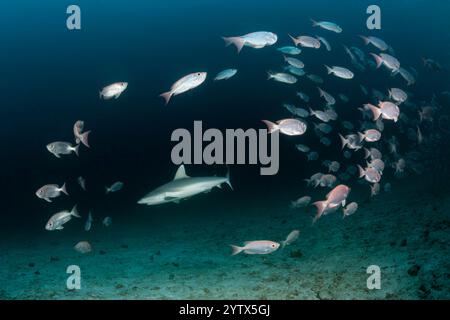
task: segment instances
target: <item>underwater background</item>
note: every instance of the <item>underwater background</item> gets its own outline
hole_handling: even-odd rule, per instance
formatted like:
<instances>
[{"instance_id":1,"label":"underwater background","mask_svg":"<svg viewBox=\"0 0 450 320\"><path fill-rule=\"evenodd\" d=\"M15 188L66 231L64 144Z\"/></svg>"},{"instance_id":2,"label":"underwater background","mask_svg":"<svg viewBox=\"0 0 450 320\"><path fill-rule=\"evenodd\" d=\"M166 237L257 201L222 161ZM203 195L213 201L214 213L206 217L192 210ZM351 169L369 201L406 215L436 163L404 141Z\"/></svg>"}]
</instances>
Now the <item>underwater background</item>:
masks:
<instances>
[{"instance_id":1,"label":"underwater background","mask_svg":"<svg viewBox=\"0 0 450 320\"><path fill-rule=\"evenodd\" d=\"M450 193L449 182L450 112L450 41L449 26L450 2L446 1L250 1L174 1L76 1L81 10L82 30L70 31L66 27L68 1L1 1L0 37L3 44L0 56L1 118L0 139L3 152L0 183L2 204L0 230L0 299L448 299L450 295ZM318 119L306 118L310 128L300 137L280 136L280 169L276 176L260 176L260 165L230 165L232 190L226 186L181 202L148 207L136 204L146 193L172 180L178 167L171 162L171 133L179 127L193 131L193 121L202 119L204 128L265 128L262 119L280 120L291 116L282 103L319 108L324 105L313 82L302 76L294 86L266 80L268 70L281 70L285 63L276 48L293 44L288 35L324 35L332 46L332 51L303 48L298 58L305 62L307 73L320 75L326 82L320 86L332 94L344 93L350 100L335 107L339 117L329 135L331 146L321 145L312 125ZM357 213L343 219L341 213L330 213L313 224L314 206L291 210L290 202L308 193L314 201L322 200L330 189L308 187L304 180L317 172L326 172L323 160L336 160L345 165L365 165L364 152L360 150L349 159L342 157L339 121L351 121L357 129L362 119L359 107L373 100L361 91L360 85L386 93L389 88L398 87L407 91L411 105L399 107L413 120L422 106L434 106L433 120L420 125L426 141L420 146L408 136L408 120L394 124L386 121L383 135L398 137L400 154L419 153L408 159L405 170L400 176L388 165L383 175L381 192L372 198L369 185L356 176L345 182L352 188L349 199L360 204ZM327 75L323 64L353 67L342 46L356 46L368 54L376 49L363 44L358 34L380 37L393 47L402 65L417 69L416 83L410 86L399 76L391 76L387 70L367 67L364 72L355 70L355 78L348 82ZM231 255L230 245L252 240L282 241L294 228L300 230L298 241L269 255ZM52 141L73 141L72 125L81 118L90 131L90 149L80 145L79 157L72 154L58 159L45 148ZM277 44L258 50L246 47L238 55L234 47L225 47L222 36L242 35L263 29L278 34ZM200 71L208 72L208 78L200 87L175 97L166 106L159 96L183 75ZM45 225L52 214L72 208L76 203L82 219L73 218L61 231L46 231ZM66 184L69 196L63 195L49 203L35 196L36 190L47 183ZM191 177L225 175L228 169L223 165L185 165ZM128 82L128 88L117 100L99 100L100 89L119 80ZM382 30L366 30L367 5L379 4L382 15ZM82 290L68 290L66 267L75 264L81 267ZM368 266L377 264L381 270L381 289L369 290L366 285ZM339 35L312 27L310 19L334 21L345 30ZM320 153L318 161L309 161L294 145L304 143ZM212 82L214 75L226 68L238 68L237 75L226 81ZM73 245L83 240L91 242L92 253L77 253ZM125 184L121 191L105 195L104 188L119 180ZM424 56L442 64L441 71L431 70L421 61ZM301 102L294 92L302 90L312 98L308 104ZM94 218L91 230L86 233L84 226L89 210ZM86 178L86 193L77 184L78 176ZM105 216L112 219L111 226L101 224ZM383 185L388 182L392 189L385 192Z\"/></svg>"}]
</instances>

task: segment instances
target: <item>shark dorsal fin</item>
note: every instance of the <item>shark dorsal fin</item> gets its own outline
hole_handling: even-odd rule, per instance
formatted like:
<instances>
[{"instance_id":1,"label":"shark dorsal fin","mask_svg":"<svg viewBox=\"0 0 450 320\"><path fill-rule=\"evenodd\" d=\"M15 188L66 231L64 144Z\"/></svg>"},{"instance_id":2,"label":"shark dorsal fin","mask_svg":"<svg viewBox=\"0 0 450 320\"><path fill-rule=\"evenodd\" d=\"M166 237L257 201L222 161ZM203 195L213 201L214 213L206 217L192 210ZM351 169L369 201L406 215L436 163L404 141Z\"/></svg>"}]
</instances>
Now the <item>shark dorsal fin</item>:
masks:
<instances>
[{"instance_id":1,"label":"shark dorsal fin","mask_svg":"<svg viewBox=\"0 0 450 320\"><path fill-rule=\"evenodd\" d=\"M189 177L186 173L185 170L184 165L180 165L175 175L174 180L186 178L190 178Z\"/></svg>"}]
</instances>

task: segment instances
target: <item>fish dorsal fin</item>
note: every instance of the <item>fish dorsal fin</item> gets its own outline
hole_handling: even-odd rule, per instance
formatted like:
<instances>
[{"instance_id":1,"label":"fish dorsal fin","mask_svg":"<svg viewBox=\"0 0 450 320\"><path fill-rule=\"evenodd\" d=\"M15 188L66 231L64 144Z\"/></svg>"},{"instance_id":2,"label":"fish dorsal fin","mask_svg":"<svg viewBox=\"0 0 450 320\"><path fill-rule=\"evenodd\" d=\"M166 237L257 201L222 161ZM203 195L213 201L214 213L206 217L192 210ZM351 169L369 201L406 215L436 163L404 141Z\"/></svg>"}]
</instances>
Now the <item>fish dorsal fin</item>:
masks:
<instances>
[{"instance_id":1,"label":"fish dorsal fin","mask_svg":"<svg viewBox=\"0 0 450 320\"><path fill-rule=\"evenodd\" d=\"M186 178L190 178L189 177L186 173L185 170L184 165L180 165L180 167L178 168L176 173L174 179L175 180Z\"/></svg>"}]
</instances>

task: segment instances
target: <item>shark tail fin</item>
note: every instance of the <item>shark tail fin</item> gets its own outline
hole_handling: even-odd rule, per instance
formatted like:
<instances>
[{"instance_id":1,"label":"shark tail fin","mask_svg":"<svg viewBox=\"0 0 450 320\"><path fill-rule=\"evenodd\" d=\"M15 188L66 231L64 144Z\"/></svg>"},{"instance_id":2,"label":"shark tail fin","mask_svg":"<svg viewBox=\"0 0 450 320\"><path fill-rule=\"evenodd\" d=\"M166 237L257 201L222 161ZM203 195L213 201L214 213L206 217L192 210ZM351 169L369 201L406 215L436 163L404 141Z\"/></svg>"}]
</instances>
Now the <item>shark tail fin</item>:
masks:
<instances>
[{"instance_id":1,"label":"shark tail fin","mask_svg":"<svg viewBox=\"0 0 450 320\"><path fill-rule=\"evenodd\" d=\"M227 167L228 169L226 176L226 180L227 178L226 182L233 191L234 189L230 181L230 171L229 167Z\"/></svg>"}]
</instances>

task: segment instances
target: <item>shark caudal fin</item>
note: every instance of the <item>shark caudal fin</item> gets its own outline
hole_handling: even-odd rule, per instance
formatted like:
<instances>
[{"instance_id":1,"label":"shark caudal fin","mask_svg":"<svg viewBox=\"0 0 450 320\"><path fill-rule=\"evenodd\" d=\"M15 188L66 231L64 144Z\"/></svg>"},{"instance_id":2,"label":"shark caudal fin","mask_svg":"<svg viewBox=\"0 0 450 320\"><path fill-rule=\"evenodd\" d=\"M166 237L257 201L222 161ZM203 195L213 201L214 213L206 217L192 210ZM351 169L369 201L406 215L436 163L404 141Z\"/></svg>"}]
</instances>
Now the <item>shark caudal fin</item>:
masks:
<instances>
[{"instance_id":1,"label":"shark caudal fin","mask_svg":"<svg viewBox=\"0 0 450 320\"><path fill-rule=\"evenodd\" d=\"M225 181L234 192L234 189L230 181L230 170L228 166L227 165L228 170L226 175L226 179L228 180Z\"/></svg>"}]
</instances>

